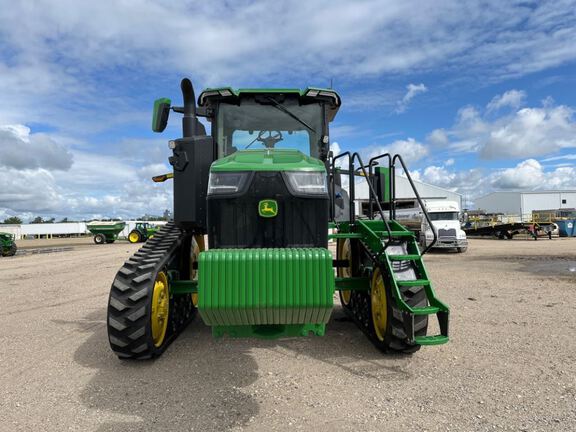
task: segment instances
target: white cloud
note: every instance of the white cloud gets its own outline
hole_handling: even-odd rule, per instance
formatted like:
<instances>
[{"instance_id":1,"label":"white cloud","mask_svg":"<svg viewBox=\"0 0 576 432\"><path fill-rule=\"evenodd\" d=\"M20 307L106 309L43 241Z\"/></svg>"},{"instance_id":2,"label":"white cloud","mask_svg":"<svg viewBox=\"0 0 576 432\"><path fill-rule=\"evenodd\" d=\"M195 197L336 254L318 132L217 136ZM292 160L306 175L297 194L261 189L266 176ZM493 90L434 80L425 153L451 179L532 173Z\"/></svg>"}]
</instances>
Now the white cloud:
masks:
<instances>
[{"instance_id":1,"label":"white cloud","mask_svg":"<svg viewBox=\"0 0 576 432\"><path fill-rule=\"evenodd\" d=\"M32 7L24 1L0 9L0 35L5 55L0 61L0 94L12 103L0 106L0 122L55 122L72 118L76 121L61 122L60 127L105 127L118 121L131 122L143 115L129 102L115 97L119 90L135 99L151 81L156 88L183 74L190 74L202 85L220 84L232 81L239 85L315 80L321 86L335 76L343 86L350 80L432 70L467 75L498 80L564 64L575 59L576 29L572 24L574 4L547 1L528 7L521 3L501 2L491 8L477 2L468 2L464 8L458 0L422 4L414 1L397 2L384 8L378 0L348 2L341 0L322 0L315 2L277 1L187 3L107 0L87 2L37 0ZM272 25L254 25L254 16ZM105 84L98 80L100 76L108 77ZM92 106L86 110L80 100Z\"/></svg>"},{"instance_id":2,"label":"white cloud","mask_svg":"<svg viewBox=\"0 0 576 432\"><path fill-rule=\"evenodd\" d=\"M523 105L527 94L523 91L513 90L508 90L504 94L495 96L490 102L487 106L487 112L496 111L504 107L518 108Z\"/></svg>"},{"instance_id":3,"label":"white cloud","mask_svg":"<svg viewBox=\"0 0 576 432\"><path fill-rule=\"evenodd\" d=\"M150 214L161 215L165 209L172 209L172 183L155 184L151 180L152 175L164 173L168 170L166 164L150 164L137 168L129 162L118 157L99 155L73 150L73 163L66 171L36 167L23 169L10 166L5 166L0 169L0 209L2 214L19 215L26 219L39 215L50 217L89 218L96 214L106 217L118 217L127 218Z\"/></svg>"},{"instance_id":4,"label":"white cloud","mask_svg":"<svg viewBox=\"0 0 576 432\"><path fill-rule=\"evenodd\" d=\"M444 146L448 144L449 143L449 139L444 129L434 129L426 138L427 142L435 146Z\"/></svg>"},{"instance_id":5,"label":"white cloud","mask_svg":"<svg viewBox=\"0 0 576 432\"><path fill-rule=\"evenodd\" d=\"M407 165L420 160L428 154L428 148L423 144L411 138L404 140L397 140L390 144L379 146L370 146L364 149L363 153L366 157L365 163L368 163L369 159L384 153L389 153L393 155L400 154Z\"/></svg>"},{"instance_id":6,"label":"white cloud","mask_svg":"<svg viewBox=\"0 0 576 432\"><path fill-rule=\"evenodd\" d=\"M480 155L485 158L490 159L505 157L513 158L544 155L558 151L564 148L576 147L576 124L572 117L573 112L571 108L563 106L556 107L524 108L518 111L511 118L506 118L489 125L489 132L480 143Z\"/></svg>"},{"instance_id":7,"label":"white cloud","mask_svg":"<svg viewBox=\"0 0 576 432\"><path fill-rule=\"evenodd\" d=\"M475 195L481 194L483 190L485 190L490 186L486 183L487 178L481 169L471 169L458 171L448 168L449 164L445 164L438 166L434 165L426 167L422 170L417 170L411 173L412 176L420 181L444 188L464 194Z\"/></svg>"},{"instance_id":8,"label":"white cloud","mask_svg":"<svg viewBox=\"0 0 576 432\"><path fill-rule=\"evenodd\" d=\"M576 122L573 117L573 109L564 105L555 106L550 101L546 101L541 107L528 107L515 110L512 113L488 120L476 107L466 106L459 110L456 122L453 127L447 130L437 129L426 137L431 144L443 145L456 152L477 152L482 159L498 159L507 158L516 159L546 155L568 148L576 148ZM513 99L497 96L496 104L505 99L511 104Z\"/></svg>"},{"instance_id":9,"label":"white cloud","mask_svg":"<svg viewBox=\"0 0 576 432\"><path fill-rule=\"evenodd\" d=\"M25 126L16 124L18 125L0 125L0 166L22 169L44 168L49 169L65 170L69 169L72 164L72 156L67 147L55 141L48 135L39 133L31 134L29 128Z\"/></svg>"},{"instance_id":10,"label":"white cloud","mask_svg":"<svg viewBox=\"0 0 576 432\"><path fill-rule=\"evenodd\" d=\"M519 163L516 167L506 169L497 174L492 184L497 188L502 189L530 189L535 188L539 185L543 184L544 180L544 174L541 166L537 160L529 159Z\"/></svg>"},{"instance_id":11,"label":"white cloud","mask_svg":"<svg viewBox=\"0 0 576 432\"><path fill-rule=\"evenodd\" d=\"M335 141L330 143L330 149L333 153L334 156L336 156L340 154L341 153L341 149L339 143Z\"/></svg>"},{"instance_id":12,"label":"white cloud","mask_svg":"<svg viewBox=\"0 0 576 432\"><path fill-rule=\"evenodd\" d=\"M524 190L543 189L572 189L576 188L576 168L572 166L568 167L559 167L552 171L545 171L541 164L532 158L519 163L515 167L502 170L493 174L492 185L499 189L520 189Z\"/></svg>"},{"instance_id":13,"label":"white cloud","mask_svg":"<svg viewBox=\"0 0 576 432\"><path fill-rule=\"evenodd\" d=\"M576 160L576 154L568 154L564 155L558 156L542 159L542 162L548 162L560 160Z\"/></svg>"},{"instance_id":14,"label":"white cloud","mask_svg":"<svg viewBox=\"0 0 576 432\"><path fill-rule=\"evenodd\" d=\"M494 190L521 190L576 189L576 166L564 166L551 170L547 170L537 161L533 159L527 159L510 168L500 169L467 169L458 171L447 165L434 165L411 172L413 178L424 182L458 192L473 200Z\"/></svg>"},{"instance_id":15,"label":"white cloud","mask_svg":"<svg viewBox=\"0 0 576 432\"><path fill-rule=\"evenodd\" d=\"M395 112L397 113L401 113L405 112L409 104L414 97L419 94L427 92L428 88L422 83L415 85L411 83L406 86L407 91L401 100L397 102Z\"/></svg>"}]
</instances>

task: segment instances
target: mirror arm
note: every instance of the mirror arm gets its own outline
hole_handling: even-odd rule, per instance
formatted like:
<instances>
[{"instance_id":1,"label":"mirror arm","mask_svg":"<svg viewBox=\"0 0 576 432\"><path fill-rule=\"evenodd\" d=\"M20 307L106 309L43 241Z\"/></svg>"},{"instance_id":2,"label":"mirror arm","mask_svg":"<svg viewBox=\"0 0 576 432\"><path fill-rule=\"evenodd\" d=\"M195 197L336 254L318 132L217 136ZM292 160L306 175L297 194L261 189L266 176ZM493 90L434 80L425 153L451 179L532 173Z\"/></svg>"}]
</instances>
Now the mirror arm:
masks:
<instances>
[{"instance_id":1,"label":"mirror arm","mask_svg":"<svg viewBox=\"0 0 576 432\"><path fill-rule=\"evenodd\" d=\"M212 108L204 107L196 107L196 116L198 116L210 118L214 116L214 111ZM184 112L184 107L179 107L173 106L171 107L172 111L183 114Z\"/></svg>"}]
</instances>

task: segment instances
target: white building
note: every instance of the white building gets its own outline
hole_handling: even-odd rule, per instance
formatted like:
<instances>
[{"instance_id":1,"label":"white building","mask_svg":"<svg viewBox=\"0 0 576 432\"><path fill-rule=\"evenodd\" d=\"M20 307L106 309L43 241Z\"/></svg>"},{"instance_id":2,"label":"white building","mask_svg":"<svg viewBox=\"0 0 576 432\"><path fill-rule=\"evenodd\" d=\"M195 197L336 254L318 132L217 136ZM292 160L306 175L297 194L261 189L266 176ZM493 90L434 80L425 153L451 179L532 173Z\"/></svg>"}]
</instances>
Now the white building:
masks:
<instances>
[{"instance_id":1,"label":"white building","mask_svg":"<svg viewBox=\"0 0 576 432\"><path fill-rule=\"evenodd\" d=\"M524 192L520 191L508 192L494 192L475 200L475 205L478 210L483 210L487 213L500 213L508 215L512 215L531 216L533 211L572 209L576 208L576 190L551 190L549 191L540 191Z\"/></svg>"},{"instance_id":2,"label":"white building","mask_svg":"<svg viewBox=\"0 0 576 432\"><path fill-rule=\"evenodd\" d=\"M413 180L415 186L421 199L428 201L436 201L445 200L457 202L462 210L462 194L422 182ZM366 213L362 207L368 208L369 194L369 190L368 185L364 179L358 179L356 182L355 192L356 204L356 214ZM395 179L396 198L400 200L410 200L415 199L415 195L407 178L396 174Z\"/></svg>"},{"instance_id":3,"label":"white building","mask_svg":"<svg viewBox=\"0 0 576 432\"><path fill-rule=\"evenodd\" d=\"M90 235L85 222L69 222L65 223L52 223L30 224L14 224L6 225L0 224L0 232L7 232L15 235L17 239L44 237L49 238L55 236L73 236ZM127 237L130 231L135 228L136 224L141 221L125 221L126 225L124 229L119 234L119 238ZM147 223L160 226L167 223L164 221L155 221Z\"/></svg>"}]
</instances>

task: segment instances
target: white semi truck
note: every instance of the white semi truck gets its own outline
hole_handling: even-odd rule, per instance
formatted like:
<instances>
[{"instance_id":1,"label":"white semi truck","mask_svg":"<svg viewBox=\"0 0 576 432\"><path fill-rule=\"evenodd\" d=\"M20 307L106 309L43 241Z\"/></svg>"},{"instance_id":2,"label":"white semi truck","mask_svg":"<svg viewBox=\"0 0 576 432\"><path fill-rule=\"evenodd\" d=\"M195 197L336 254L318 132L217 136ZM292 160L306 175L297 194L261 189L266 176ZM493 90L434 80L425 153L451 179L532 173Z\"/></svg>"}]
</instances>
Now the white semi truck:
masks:
<instances>
[{"instance_id":1,"label":"white semi truck","mask_svg":"<svg viewBox=\"0 0 576 432\"><path fill-rule=\"evenodd\" d=\"M424 200L427 211L433 226L437 234L437 242L433 248L451 248L455 249L459 252L466 252L468 245L466 234L461 228L460 223L460 208L458 203L454 201L428 201ZM416 202L416 207L400 209L396 209L396 220L416 232L417 232L422 246L430 244L433 239L433 233L421 209Z\"/></svg>"}]
</instances>

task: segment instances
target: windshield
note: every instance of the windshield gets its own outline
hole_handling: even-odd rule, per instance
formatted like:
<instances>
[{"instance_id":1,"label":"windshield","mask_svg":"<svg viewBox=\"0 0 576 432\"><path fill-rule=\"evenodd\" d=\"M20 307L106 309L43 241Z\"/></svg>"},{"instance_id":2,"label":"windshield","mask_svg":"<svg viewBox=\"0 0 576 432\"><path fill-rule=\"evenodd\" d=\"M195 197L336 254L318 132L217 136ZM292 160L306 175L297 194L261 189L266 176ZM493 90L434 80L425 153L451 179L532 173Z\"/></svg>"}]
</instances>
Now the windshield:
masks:
<instances>
[{"instance_id":1,"label":"windshield","mask_svg":"<svg viewBox=\"0 0 576 432\"><path fill-rule=\"evenodd\" d=\"M449 220L459 220L459 213L457 212L429 212L429 216L432 221Z\"/></svg>"},{"instance_id":2,"label":"windshield","mask_svg":"<svg viewBox=\"0 0 576 432\"><path fill-rule=\"evenodd\" d=\"M259 103L252 99L241 100L241 106L223 103L219 106L217 120L217 128L218 158L229 155L239 150L271 148L284 149L294 149L313 157L319 157L319 150L323 128L323 106L318 103L299 105L297 100L286 100L281 104L273 102Z\"/></svg>"}]
</instances>

